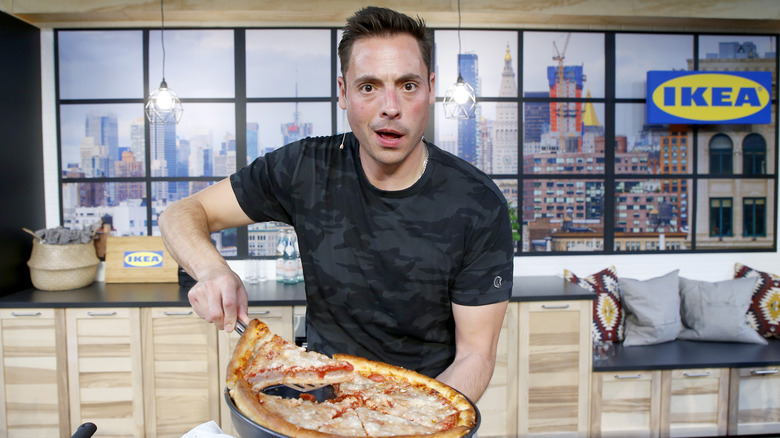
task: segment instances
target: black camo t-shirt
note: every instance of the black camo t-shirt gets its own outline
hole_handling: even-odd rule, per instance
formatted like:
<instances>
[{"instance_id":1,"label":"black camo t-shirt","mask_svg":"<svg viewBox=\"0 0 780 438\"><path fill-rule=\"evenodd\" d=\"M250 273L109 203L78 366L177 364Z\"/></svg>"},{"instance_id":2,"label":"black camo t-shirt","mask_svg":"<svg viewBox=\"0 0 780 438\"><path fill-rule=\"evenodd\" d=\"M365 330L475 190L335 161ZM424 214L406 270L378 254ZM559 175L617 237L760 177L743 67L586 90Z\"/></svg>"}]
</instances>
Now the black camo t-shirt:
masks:
<instances>
[{"instance_id":1,"label":"black camo t-shirt","mask_svg":"<svg viewBox=\"0 0 780 438\"><path fill-rule=\"evenodd\" d=\"M470 306L497 303L508 299L512 289L513 249L508 208L504 197L492 181L473 166L427 142L429 161L424 175L408 189L390 192L379 190L368 182L361 167L356 137L349 133L341 150L342 135L304 139L265 155L230 177L239 203L248 216L256 221L279 221L292 225L297 233L304 272L307 300L307 332L309 348L326 354L347 353L406 367L435 377L453 361L455 336L451 303Z\"/></svg>"}]
</instances>

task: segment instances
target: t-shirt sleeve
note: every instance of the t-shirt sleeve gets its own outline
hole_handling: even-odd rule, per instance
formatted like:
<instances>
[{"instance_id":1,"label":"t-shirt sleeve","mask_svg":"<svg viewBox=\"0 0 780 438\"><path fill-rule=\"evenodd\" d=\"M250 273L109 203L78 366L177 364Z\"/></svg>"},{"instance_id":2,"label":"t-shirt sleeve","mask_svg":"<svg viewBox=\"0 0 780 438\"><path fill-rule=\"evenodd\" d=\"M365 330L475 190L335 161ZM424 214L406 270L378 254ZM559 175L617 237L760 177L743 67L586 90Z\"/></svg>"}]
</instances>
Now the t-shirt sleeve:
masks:
<instances>
[{"instance_id":1,"label":"t-shirt sleeve","mask_svg":"<svg viewBox=\"0 0 780 438\"><path fill-rule=\"evenodd\" d=\"M290 188L292 171L290 165L294 168L295 163L291 161L299 145L291 144L257 158L250 164L231 175L230 179L233 190L240 206L249 218L257 222L276 221L290 224L292 220Z\"/></svg>"},{"instance_id":2,"label":"t-shirt sleeve","mask_svg":"<svg viewBox=\"0 0 780 438\"><path fill-rule=\"evenodd\" d=\"M511 295L513 280L513 266L514 248L508 206L501 195L499 201L475 224L471 232L466 249L463 267L456 277L451 292L451 301L456 304L471 306L491 304L508 300Z\"/></svg>"}]
</instances>

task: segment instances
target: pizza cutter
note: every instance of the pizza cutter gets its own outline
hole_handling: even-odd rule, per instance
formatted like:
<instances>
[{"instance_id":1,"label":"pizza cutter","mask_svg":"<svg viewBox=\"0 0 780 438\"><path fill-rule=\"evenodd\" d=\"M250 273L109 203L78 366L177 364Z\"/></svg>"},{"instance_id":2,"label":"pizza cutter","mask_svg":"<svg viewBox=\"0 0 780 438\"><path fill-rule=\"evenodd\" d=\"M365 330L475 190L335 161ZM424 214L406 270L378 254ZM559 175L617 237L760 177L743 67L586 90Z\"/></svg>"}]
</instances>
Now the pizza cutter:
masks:
<instances>
[{"instance_id":1,"label":"pizza cutter","mask_svg":"<svg viewBox=\"0 0 780 438\"><path fill-rule=\"evenodd\" d=\"M330 385L304 384L280 384L267 387L261 391L266 394L278 396L289 399L306 398L314 397L314 401L319 403L336 397L334 387ZM237 318L235 330L239 335L243 335L246 328L246 324Z\"/></svg>"}]
</instances>

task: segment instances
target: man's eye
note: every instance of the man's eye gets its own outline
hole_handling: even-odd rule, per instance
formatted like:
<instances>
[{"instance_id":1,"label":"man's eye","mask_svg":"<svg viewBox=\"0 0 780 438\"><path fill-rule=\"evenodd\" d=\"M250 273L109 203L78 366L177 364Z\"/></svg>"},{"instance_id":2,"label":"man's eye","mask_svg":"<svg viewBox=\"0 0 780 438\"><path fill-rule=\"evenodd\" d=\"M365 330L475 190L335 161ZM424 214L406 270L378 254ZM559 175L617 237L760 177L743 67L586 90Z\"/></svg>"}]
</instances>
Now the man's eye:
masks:
<instances>
[{"instance_id":1,"label":"man's eye","mask_svg":"<svg viewBox=\"0 0 780 438\"><path fill-rule=\"evenodd\" d=\"M360 87L360 90L364 92L369 92L373 91L374 87L373 86L369 84L365 84Z\"/></svg>"},{"instance_id":2,"label":"man's eye","mask_svg":"<svg viewBox=\"0 0 780 438\"><path fill-rule=\"evenodd\" d=\"M413 83L408 83L404 84L404 90L409 91L413 91L417 88L417 84Z\"/></svg>"}]
</instances>

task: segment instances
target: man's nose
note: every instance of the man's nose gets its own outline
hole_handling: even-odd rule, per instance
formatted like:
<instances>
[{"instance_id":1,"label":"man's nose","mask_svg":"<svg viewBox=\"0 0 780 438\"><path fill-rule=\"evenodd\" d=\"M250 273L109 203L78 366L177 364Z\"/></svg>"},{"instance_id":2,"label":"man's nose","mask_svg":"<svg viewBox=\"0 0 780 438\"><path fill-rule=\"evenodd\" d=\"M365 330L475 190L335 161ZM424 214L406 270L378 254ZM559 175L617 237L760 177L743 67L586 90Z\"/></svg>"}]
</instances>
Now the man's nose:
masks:
<instances>
[{"instance_id":1,"label":"man's nose","mask_svg":"<svg viewBox=\"0 0 780 438\"><path fill-rule=\"evenodd\" d=\"M400 116L400 104L397 92L394 88L390 88L385 91L384 96L383 111L383 115L390 118L394 118Z\"/></svg>"}]
</instances>

